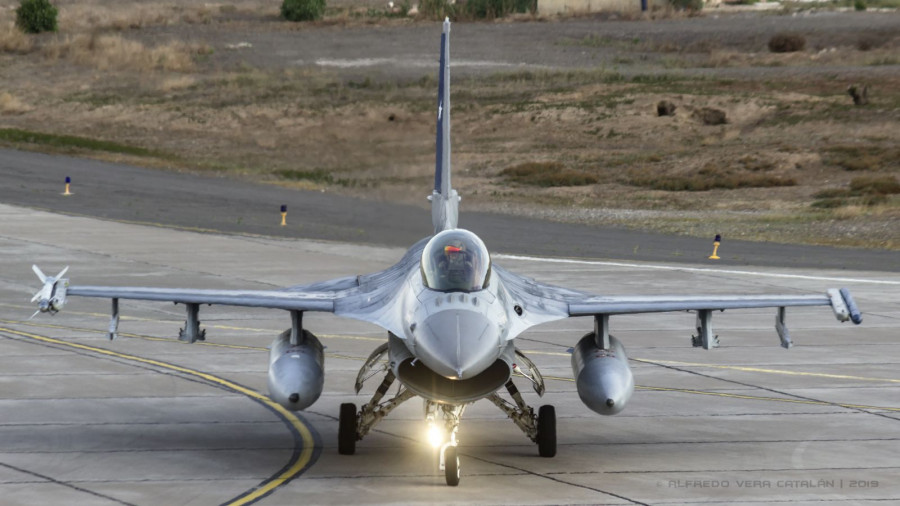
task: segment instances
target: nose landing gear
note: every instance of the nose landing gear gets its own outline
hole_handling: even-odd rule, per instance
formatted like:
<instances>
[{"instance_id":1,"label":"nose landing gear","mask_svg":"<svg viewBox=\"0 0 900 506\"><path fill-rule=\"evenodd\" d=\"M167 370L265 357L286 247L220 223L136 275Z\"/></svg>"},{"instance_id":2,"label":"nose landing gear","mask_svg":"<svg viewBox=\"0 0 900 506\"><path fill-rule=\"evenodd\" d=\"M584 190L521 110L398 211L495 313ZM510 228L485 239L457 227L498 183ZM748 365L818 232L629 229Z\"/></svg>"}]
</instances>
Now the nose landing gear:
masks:
<instances>
[{"instance_id":1,"label":"nose landing gear","mask_svg":"<svg viewBox=\"0 0 900 506\"><path fill-rule=\"evenodd\" d=\"M439 404L426 400L425 405L426 418L429 428L429 438L433 446L439 447L439 469L444 471L447 486L458 486L460 479L460 467L457 436L460 420L467 405L455 405ZM439 414L442 418L442 424L435 421Z\"/></svg>"}]
</instances>

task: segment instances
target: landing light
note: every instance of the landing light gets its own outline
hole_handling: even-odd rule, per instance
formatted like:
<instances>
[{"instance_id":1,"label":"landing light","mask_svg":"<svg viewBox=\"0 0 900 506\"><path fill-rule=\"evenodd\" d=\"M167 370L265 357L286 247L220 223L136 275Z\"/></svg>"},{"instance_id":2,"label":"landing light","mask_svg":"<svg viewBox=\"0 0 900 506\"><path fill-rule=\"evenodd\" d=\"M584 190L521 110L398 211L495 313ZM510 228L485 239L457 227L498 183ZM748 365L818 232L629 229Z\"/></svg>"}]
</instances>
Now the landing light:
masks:
<instances>
[{"instance_id":1,"label":"landing light","mask_svg":"<svg viewBox=\"0 0 900 506\"><path fill-rule=\"evenodd\" d=\"M439 427L433 423L429 423L427 434L428 440L433 447L436 448L441 447L444 441L444 437L443 430Z\"/></svg>"}]
</instances>

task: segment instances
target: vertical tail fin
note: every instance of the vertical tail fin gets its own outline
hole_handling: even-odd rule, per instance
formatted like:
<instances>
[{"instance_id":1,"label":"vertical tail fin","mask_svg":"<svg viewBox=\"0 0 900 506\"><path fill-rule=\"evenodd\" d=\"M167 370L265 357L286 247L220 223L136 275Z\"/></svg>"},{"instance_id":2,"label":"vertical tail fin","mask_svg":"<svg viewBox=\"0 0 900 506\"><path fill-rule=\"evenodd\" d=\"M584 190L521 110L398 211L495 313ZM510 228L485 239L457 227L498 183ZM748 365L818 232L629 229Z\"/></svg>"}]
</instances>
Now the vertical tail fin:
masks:
<instances>
[{"instance_id":1,"label":"vertical tail fin","mask_svg":"<svg viewBox=\"0 0 900 506\"><path fill-rule=\"evenodd\" d=\"M432 202L432 216L435 233L445 230L457 228L458 219L458 203L460 199L456 191L452 189L451 183L450 138L450 96L449 85L450 81L449 52L450 21L447 17L443 24L440 61L438 96L435 172L435 182L432 194L429 198Z\"/></svg>"}]
</instances>

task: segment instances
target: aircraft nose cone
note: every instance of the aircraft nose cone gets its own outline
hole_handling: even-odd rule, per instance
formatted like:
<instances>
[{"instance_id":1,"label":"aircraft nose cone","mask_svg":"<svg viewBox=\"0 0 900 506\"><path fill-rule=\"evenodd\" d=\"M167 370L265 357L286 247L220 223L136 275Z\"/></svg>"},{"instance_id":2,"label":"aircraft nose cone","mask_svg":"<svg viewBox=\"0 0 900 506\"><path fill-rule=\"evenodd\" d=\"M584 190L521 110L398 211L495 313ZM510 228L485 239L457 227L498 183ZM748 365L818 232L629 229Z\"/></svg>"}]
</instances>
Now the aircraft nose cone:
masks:
<instances>
[{"instance_id":1,"label":"aircraft nose cone","mask_svg":"<svg viewBox=\"0 0 900 506\"><path fill-rule=\"evenodd\" d=\"M419 327L416 338L416 355L428 367L439 374L452 379L466 379L474 376L483 371L493 363L499 354L498 326L482 314L472 311L454 309L442 311L428 317Z\"/></svg>"}]
</instances>

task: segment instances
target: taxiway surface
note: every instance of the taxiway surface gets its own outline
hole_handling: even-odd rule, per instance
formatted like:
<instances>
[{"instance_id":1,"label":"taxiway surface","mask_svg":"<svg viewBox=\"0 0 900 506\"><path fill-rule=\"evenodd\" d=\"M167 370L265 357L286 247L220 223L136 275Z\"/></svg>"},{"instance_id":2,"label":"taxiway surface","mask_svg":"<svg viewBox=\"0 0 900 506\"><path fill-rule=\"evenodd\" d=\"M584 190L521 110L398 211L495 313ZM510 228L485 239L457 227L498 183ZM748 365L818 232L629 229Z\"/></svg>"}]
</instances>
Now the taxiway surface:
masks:
<instances>
[{"instance_id":1,"label":"taxiway surface","mask_svg":"<svg viewBox=\"0 0 900 506\"><path fill-rule=\"evenodd\" d=\"M900 503L900 274L870 271L733 267L582 260L561 264L544 258L494 257L507 268L547 282L607 294L712 293L818 293L831 286L850 287L865 315L861 327L837 323L828 308L798 308L787 313L796 348L781 350L773 326L774 310L731 311L713 316L722 347L707 353L689 346L694 315L683 313L612 318L612 330L628 349L638 389L622 415L601 418L582 405L572 384L568 348L590 329L590 319L573 319L539 327L521 336L518 346L538 364L549 383L542 400L520 383L531 405L552 404L557 408L559 452L554 459L539 458L536 447L492 405L482 400L469 408L461 426L461 486L449 489L424 438L421 401L414 399L399 408L359 444L354 457L336 454L337 410L341 402L364 403L376 385L368 383L359 397L351 392L361 362L386 336L379 328L330 315L308 314L304 325L327 345L325 391L318 402L295 418L264 402L267 346L289 323L287 312L212 306L200 308L208 341L188 346L174 339L183 323L182 306L123 301L119 340L106 340L109 301L73 298L62 314L26 320L33 310L27 299L40 287L29 267L35 262L51 275L69 264L72 284L271 288L381 269L398 260L404 249L308 240L199 233L69 216L0 205L0 315L0 496L5 504L235 504L258 500L260 504L476 503L481 504L737 504L851 502Z\"/></svg>"}]
</instances>

